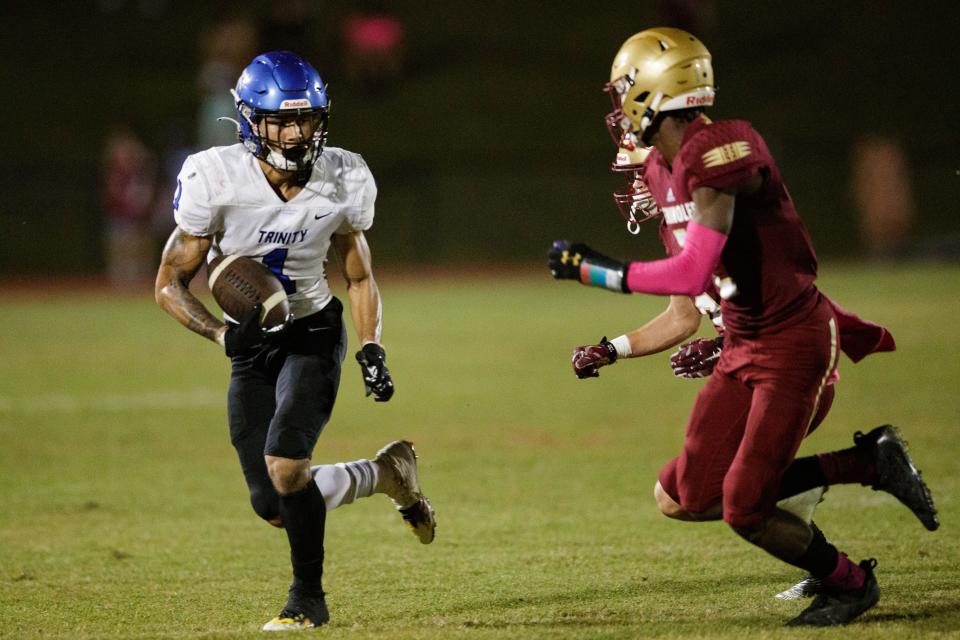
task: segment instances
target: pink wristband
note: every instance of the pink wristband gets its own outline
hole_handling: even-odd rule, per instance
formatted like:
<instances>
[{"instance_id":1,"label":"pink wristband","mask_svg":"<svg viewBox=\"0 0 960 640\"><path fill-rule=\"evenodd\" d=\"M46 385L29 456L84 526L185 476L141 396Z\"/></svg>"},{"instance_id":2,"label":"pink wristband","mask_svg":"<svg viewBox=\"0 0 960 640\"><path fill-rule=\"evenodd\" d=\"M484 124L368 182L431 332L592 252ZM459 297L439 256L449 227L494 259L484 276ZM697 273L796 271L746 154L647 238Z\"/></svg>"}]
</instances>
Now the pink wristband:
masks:
<instances>
[{"instance_id":1,"label":"pink wristband","mask_svg":"<svg viewBox=\"0 0 960 640\"><path fill-rule=\"evenodd\" d=\"M727 238L726 234L692 221L687 224L684 247L680 254L666 259L649 262L633 262L628 265L626 279L628 291L653 294L695 296L704 292L709 284L712 273L718 262Z\"/></svg>"}]
</instances>

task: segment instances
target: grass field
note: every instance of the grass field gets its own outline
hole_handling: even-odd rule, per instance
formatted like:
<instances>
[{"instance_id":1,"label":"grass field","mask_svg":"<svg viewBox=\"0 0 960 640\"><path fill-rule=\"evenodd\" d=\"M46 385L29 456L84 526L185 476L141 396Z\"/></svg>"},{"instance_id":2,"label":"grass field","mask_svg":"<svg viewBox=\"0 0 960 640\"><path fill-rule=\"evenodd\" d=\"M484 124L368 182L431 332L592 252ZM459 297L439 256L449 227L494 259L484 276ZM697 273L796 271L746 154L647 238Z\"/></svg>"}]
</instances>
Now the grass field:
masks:
<instances>
[{"instance_id":1,"label":"grass field","mask_svg":"<svg viewBox=\"0 0 960 640\"><path fill-rule=\"evenodd\" d=\"M863 619L843 630L794 630L781 626L805 605L775 601L771 596L802 576L736 538L724 525L678 523L659 516L650 496L656 472L680 447L685 419L699 383L673 379L664 356L618 364L597 380L577 381L568 368L571 347L637 326L664 306L658 299L618 296L531 276L513 280L380 278L385 300L385 340L398 394L385 406L365 399L352 356L347 361L338 407L314 454L323 462L370 457L383 443L400 436L413 439L421 456L421 479L438 512L437 541L424 547L402 527L388 500L380 495L332 512L328 518L326 584L333 622L319 634L351 638L529 638L960 637L960 470L957 431L960 421L960 267L870 268L827 264L820 285L847 307L892 328L899 352L872 357L855 367L845 360L832 415L802 451L849 447L852 433L888 421L900 424L941 508L942 528L929 534L892 498L857 486L833 488L818 513L818 524L855 559L876 556L883 599ZM81 293L66 295L7 294L0 313L0 638L252 638L281 605L289 581L286 538L254 516L226 431L224 397L229 364L217 348L184 330L155 306L149 293L119 297Z\"/></svg>"}]
</instances>

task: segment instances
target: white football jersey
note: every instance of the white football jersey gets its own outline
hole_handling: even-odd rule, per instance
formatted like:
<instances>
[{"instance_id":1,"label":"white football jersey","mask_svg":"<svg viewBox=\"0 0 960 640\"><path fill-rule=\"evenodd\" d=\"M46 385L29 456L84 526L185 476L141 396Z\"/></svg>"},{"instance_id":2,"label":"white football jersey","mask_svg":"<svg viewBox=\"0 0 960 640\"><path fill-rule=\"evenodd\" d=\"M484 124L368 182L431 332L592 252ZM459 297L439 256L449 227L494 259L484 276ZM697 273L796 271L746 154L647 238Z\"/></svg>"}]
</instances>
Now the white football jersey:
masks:
<instances>
[{"instance_id":1,"label":"white football jersey","mask_svg":"<svg viewBox=\"0 0 960 640\"><path fill-rule=\"evenodd\" d=\"M182 231L197 236L212 236L213 243L207 261L221 255L241 255L259 259L271 269L283 283L295 318L305 317L321 309L332 299L324 268L332 234L366 230L372 226L377 188L371 173L361 155L338 148L325 148L302 191L288 202L282 201L269 184L256 159L241 143L230 146L212 148L190 156L185 161L179 176L173 204L175 220Z\"/></svg>"}]
</instances>

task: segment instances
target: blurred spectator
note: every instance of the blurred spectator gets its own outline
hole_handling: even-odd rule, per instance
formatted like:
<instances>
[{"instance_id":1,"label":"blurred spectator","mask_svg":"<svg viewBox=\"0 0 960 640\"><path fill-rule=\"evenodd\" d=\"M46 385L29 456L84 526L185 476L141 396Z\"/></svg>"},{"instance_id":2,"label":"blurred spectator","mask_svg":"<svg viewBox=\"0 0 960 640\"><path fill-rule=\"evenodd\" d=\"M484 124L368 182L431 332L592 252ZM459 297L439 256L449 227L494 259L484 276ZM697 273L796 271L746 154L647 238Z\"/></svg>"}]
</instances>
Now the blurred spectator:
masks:
<instances>
[{"instance_id":1,"label":"blurred spectator","mask_svg":"<svg viewBox=\"0 0 960 640\"><path fill-rule=\"evenodd\" d=\"M866 136L854 145L852 163L852 191L859 217L861 238L870 256L879 259L902 257L910 233L914 225L916 214L909 173L908 161L899 143L894 140L877 136Z\"/></svg>"},{"instance_id":2,"label":"blurred spectator","mask_svg":"<svg viewBox=\"0 0 960 640\"><path fill-rule=\"evenodd\" d=\"M358 88L372 94L381 93L393 87L402 75L405 59L405 29L401 21L381 7L379 3L369 2L361 5L361 10L347 16L342 24L341 34L344 46L343 61L346 75Z\"/></svg>"},{"instance_id":3,"label":"blurred spectator","mask_svg":"<svg viewBox=\"0 0 960 640\"><path fill-rule=\"evenodd\" d=\"M176 224L173 214L172 203L175 196L178 174L187 156L196 151L190 145L191 130L186 118L173 118L168 121L162 137L164 145L158 152L159 168L157 182L157 194L154 202L150 225L153 245L156 249L154 255L159 256L166 241Z\"/></svg>"},{"instance_id":4,"label":"blurred spectator","mask_svg":"<svg viewBox=\"0 0 960 640\"><path fill-rule=\"evenodd\" d=\"M197 126L197 148L231 145L238 141L235 127L232 123L217 121L219 117L236 117L234 100L230 92L241 72L257 54L258 40L257 32L252 22L244 18L231 18L214 26L202 36L201 45L204 57L198 79L201 100Z\"/></svg>"},{"instance_id":5,"label":"blurred spectator","mask_svg":"<svg viewBox=\"0 0 960 640\"><path fill-rule=\"evenodd\" d=\"M156 254L150 228L152 207L155 194L156 162L154 156L131 130L124 126L116 129L108 136L103 153L103 181L102 204L106 219L107 273L112 284L126 286L143 282L153 274Z\"/></svg>"}]
</instances>

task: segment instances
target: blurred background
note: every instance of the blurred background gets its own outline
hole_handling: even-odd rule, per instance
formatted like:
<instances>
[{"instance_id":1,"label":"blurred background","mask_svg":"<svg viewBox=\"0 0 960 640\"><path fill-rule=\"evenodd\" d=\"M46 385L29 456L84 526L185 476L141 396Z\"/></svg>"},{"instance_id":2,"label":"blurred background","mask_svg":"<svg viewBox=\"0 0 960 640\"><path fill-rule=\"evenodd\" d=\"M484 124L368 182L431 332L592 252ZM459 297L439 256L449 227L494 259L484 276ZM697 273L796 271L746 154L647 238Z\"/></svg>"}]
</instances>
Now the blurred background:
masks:
<instances>
[{"instance_id":1,"label":"blurred background","mask_svg":"<svg viewBox=\"0 0 960 640\"><path fill-rule=\"evenodd\" d=\"M602 121L610 105L602 90L614 54L628 35L652 25L680 26L698 34L712 51L719 93L713 118L748 118L767 139L822 256L955 261L960 253L960 176L956 31L960 16L956 2L815 1L777 7L759 1L657 0L646 2L390 2L250 1L90 0L58 3L5 3L0 15L6 151L0 158L4 197L0 201L0 280L69 275L108 277L116 285L148 286L164 240L174 226L170 205L177 172L187 153L234 140L232 127L215 118L234 115L229 89L244 66L260 51L289 48L311 60L329 84L333 103L329 144L363 153L380 185L377 221L369 236L377 265L458 265L480 258L540 268L549 242L560 237L584 240L624 258L660 255L655 232L628 235L609 194L624 181L607 170L616 152Z\"/></svg>"}]
</instances>

